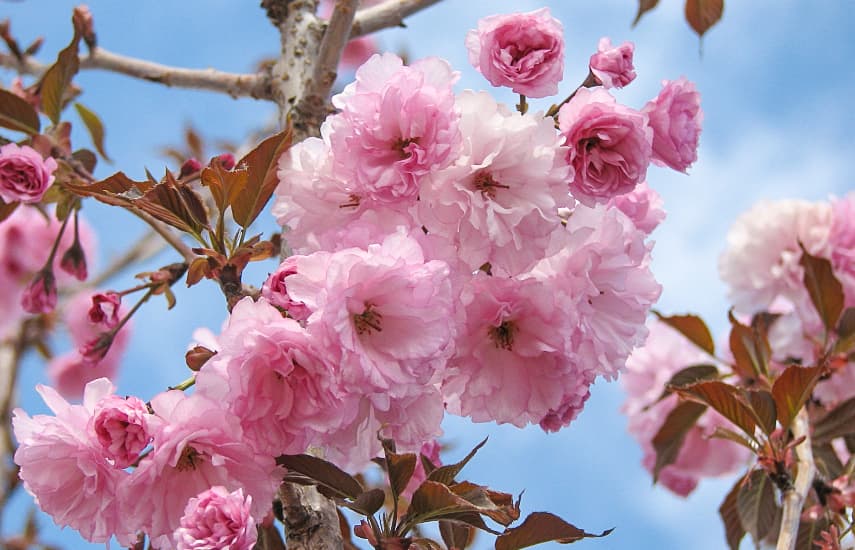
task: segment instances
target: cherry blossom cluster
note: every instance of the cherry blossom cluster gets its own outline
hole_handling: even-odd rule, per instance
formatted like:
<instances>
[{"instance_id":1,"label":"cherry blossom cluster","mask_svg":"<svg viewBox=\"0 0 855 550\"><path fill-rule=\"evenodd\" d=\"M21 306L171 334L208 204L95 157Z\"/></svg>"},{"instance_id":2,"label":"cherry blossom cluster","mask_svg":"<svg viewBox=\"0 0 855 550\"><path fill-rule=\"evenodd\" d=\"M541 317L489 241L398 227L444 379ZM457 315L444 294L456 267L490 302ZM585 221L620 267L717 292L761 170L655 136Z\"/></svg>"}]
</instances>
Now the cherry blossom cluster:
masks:
<instances>
[{"instance_id":1,"label":"cherry blossom cluster","mask_svg":"<svg viewBox=\"0 0 855 550\"><path fill-rule=\"evenodd\" d=\"M607 89L625 86L635 78L631 43L615 47L605 38L591 59L589 78L551 113L529 111L524 96L515 111L482 92L453 90L459 75L441 58L426 58L407 65L393 54L372 55L356 72L354 81L331 100L336 110L323 124L319 136L294 145L280 159L273 211L290 254L267 279L258 298L247 297L235 304L219 335L199 333L197 342L213 356L196 372L193 391L169 390L149 400L117 397L107 378L88 383L82 405L70 404L50 387L38 389L56 416L34 416L15 410L14 427L19 446L15 456L25 487L58 524L74 527L88 540L133 543L143 531L157 548L251 548L284 473L274 457L312 450L344 468L361 468L382 452L377 434L394 439L399 449L435 456L444 413L556 432L580 414L596 378L613 380L624 370L629 353L648 335L644 320L661 291L650 270L650 233L664 217L660 198L645 182L650 162L684 171L695 161L702 116L699 94L686 79L665 82L661 94L639 110L620 104ZM545 9L529 13L486 18L466 39L471 61L492 82L538 98L557 93L563 74L564 44L561 26ZM67 308L73 338L84 343L67 361L82 364L100 352L91 331L115 328L122 311L114 295L100 294ZM117 334L112 348L99 356L109 377L112 352L122 347Z\"/></svg>"},{"instance_id":2,"label":"cherry blossom cluster","mask_svg":"<svg viewBox=\"0 0 855 550\"><path fill-rule=\"evenodd\" d=\"M804 269L800 263L803 247L810 254L830 261L835 277L841 282L845 307L855 306L855 192L842 197L823 201L788 200L760 202L736 220L727 236L727 247L720 259L720 276L727 286L734 313L745 322L758 312L770 312L776 315L768 334L773 369L780 370L794 362L806 365L814 364L823 353L824 328L803 281ZM676 394L660 400L665 385L676 372L693 365L714 365L725 372L729 370L719 359L709 356L674 329L659 321L652 321L647 343L630 354L622 381L627 397L622 410L629 416L628 430L639 442L644 452L643 465L652 473L656 457L651 441L677 403ZM732 473L747 465L749 452L731 441L709 438L717 427L728 427L728 422L713 411L707 411L688 433L675 462L659 471L658 481L676 494L687 496L702 478ZM815 402L829 408L855 395L855 363L842 357L832 363L832 374L819 381L812 394Z\"/></svg>"}]
</instances>

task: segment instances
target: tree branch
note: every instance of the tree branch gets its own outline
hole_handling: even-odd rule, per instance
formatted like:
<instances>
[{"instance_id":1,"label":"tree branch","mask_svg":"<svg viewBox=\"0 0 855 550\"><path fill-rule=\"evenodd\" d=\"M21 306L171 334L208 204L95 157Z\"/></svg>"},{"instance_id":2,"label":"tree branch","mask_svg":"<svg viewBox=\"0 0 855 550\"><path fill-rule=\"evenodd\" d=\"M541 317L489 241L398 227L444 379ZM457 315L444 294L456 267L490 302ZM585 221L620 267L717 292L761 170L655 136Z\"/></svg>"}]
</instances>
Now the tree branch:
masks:
<instances>
[{"instance_id":1,"label":"tree branch","mask_svg":"<svg viewBox=\"0 0 855 550\"><path fill-rule=\"evenodd\" d=\"M295 113L301 124L308 128L319 128L321 124L328 114L328 99L337 76L337 68L344 48L349 38L349 33L355 17L358 0L337 0L330 18L324 31L312 69L311 76L305 84L302 95L295 109Z\"/></svg>"},{"instance_id":2,"label":"tree branch","mask_svg":"<svg viewBox=\"0 0 855 550\"><path fill-rule=\"evenodd\" d=\"M812 450L807 409L803 407L796 416L791 427L793 438L797 439L804 437L803 441L795 447L797 459L797 473L793 487L783 493L782 500L783 508L781 524L776 550L794 550L796 545L801 513L807 494L811 487L816 471Z\"/></svg>"},{"instance_id":3,"label":"tree branch","mask_svg":"<svg viewBox=\"0 0 855 550\"><path fill-rule=\"evenodd\" d=\"M137 216L151 226L151 228L155 231L170 245L181 254L185 262L189 265L197 256L181 239L180 235L176 235L170 227L156 219L147 213L137 209L129 208L127 210Z\"/></svg>"},{"instance_id":4,"label":"tree branch","mask_svg":"<svg viewBox=\"0 0 855 550\"><path fill-rule=\"evenodd\" d=\"M360 10L356 14L350 34L350 39L365 35L387 28L399 26L404 26L403 19L431 6L442 0L387 0L380 4Z\"/></svg>"},{"instance_id":5,"label":"tree branch","mask_svg":"<svg viewBox=\"0 0 855 550\"><path fill-rule=\"evenodd\" d=\"M336 508L332 501L320 495L314 487L285 482L280 486L279 498L283 506L287 550L340 550L343 545Z\"/></svg>"},{"instance_id":6,"label":"tree branch","mask_svg":"<svg viewBox=\"0 0 855 550\"><path fill-rule=\"evenodd\" d=\"M236 74L210 69L191 69L169 66L113 53L98 46L86 56L81 57L80 68L105 70L173 87L207 90L225 93L234 98L241 97L251 97L257 99L271 99L271 95L268 76L264 74ZM0 65L27 74L39 76L50 66L38 61L29 56L20 61L12 55L0 53Z\"/></svg>"}]
</instances>

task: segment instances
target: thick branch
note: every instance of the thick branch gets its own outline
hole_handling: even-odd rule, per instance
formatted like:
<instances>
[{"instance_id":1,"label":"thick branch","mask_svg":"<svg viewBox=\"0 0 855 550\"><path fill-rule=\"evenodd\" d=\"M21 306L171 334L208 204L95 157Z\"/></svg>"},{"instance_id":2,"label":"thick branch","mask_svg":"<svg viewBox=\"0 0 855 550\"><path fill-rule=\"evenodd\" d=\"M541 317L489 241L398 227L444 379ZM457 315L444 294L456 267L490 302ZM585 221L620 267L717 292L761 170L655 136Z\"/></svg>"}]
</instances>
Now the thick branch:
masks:
<instances>
[{"instance_id":1,"label":"thick branch","mask_svg":"<svg viewBox=\"0 0 855 550\"><path fill-rule=\"evenodd\" d=\"M263 74L236 74L210 69L191 69L169 66L113 53L99 47L81 58L80 69L99 69L119 73L128 76L175 87L207 90L226 93L232 97L251 97L257 99L270 99L269 78ZM41 75L49 66L27 56L22 63L12 55L0 54L0 66L17 70L25 74Z\"/></svg>"},{"instance_id":2,"label":"thick branch","mask_svg":"<svg viewBox=\"0 0 855 550\"><path fill-rule=\"evenodd\" d=\"M380 4L367 8L358 11L353 22L350 38L354 38L365 35L387 28L399 26L405 26L403 22L405 18L431 6L442 0L388 0Z\"/></svg>"},{"instance_id":3,"label":"thick branch","mask_svg":"<svg viewBox=\"0 0 855 550\"><path fill-rule=\"evenodd\" d=\"M343 51L348 39L351 27L355 16L358 0L337 0L325 30L314 62L310 79L305 84L301 98L295 109L295 113L301 124L308 128L314 129L319 127L328 114L328 98L337 76L337 67Z\"/></svg>"},{"instance_id":4,"label":"thick branch","mask_svg":"<svg viewBox=\"0 0 855 550\"><path fill-rule=\"evenodd\" d=\"M320 495L314 487L308 486L302 486L286 482L280 487L279 498L282 503L285 522L286 543L288 550L341 550L343 546L337 512L332 501Z\"/></svg>"},{"instance_id":5,"label":"thick branch","mask_svg":"<svg viewBox=\"0 0 855 550\"><path fill-rule=\"evenodd\" d=\"M805 500L814 478L816 469L812 453L812 445L809 430L809 420L807 410L803 407L799 412L791 427L794 439L805 438L795 449L797 458L797 473L793 487L785 492L782 498L783 509L782 518L776 550L795 550L801 513Z\"/></svg>"}]
</instances>

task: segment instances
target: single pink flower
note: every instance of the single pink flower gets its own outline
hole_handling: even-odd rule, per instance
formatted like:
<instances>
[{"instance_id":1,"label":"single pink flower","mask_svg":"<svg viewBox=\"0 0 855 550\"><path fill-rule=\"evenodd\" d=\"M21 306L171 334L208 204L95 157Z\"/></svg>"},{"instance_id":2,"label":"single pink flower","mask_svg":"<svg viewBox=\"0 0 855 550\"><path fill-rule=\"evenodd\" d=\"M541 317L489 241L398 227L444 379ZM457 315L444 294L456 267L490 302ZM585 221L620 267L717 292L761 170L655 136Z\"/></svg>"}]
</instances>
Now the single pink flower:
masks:
<instances>
[{"instance_id":1,"label":"single pink flower","mask_svg":"<svg viewBox=\"0 0 855 550\"><path fill-rule=\"evenodd\" d=\"M647 103L642 111L649 116L649 124L653 130L652 157L654 162L684 173L697 160L697 152L703 119L703 112L700 105L700 96L694 84L683 77L673 81L663 81L663 88L655 99Z\"/></svg>"},{"instance_id":2,"label":"single pink flower","mask_svg":"<svg viewBox=\"0 0 855 550\"><path fill-rule=\"evenodd\" d=\"M621 88L627 85L637 77L633 65L634 43L626 42L616 47L612 46L611 41L608 37L602 37L598 44L598 51L591 56L589 66L591 73L604 88Z\"/></svg>"},{"instance_id":3,"label":"single pink flower","mask_svg":"<svg viewBox=\"0 0 855 550\"><path fill-rule=\"evenodd\" d=\"M607 201L613 197L630 192L645 179L651 156L651 142L654 134L648 124L647 115L617 103L613 96L601 88L591 89L581 88L572 99L560 109L558 117L560 131L564 136L569 149L568 162L574 167L575 175L570 183L570 192L577 200L588 206Z\"/></svg>"},{"instance_id":4,"label":"single pink flower","mask_svg":"<svg viewBox=\"0 0 855 550\"><path fill-rule=\"evenodd\" d=\"M322 133L328 139L332 153L334 174L352 185L354 198L346 204L365 201L404 210L416 202L422 179L427 175L450 164L457 155L460 139L452 86L459 76L446 61L436 58L426 58L405 66L399 57L388 53L373 56L356 71L356 80L331 99L340 112L326 119Z\"/></svg>"},{"instance_id":5,"label":"single pink flower","mask_svg":"<svg viewBox=\"0 0 855 550\"><path fill-rule=\"evenodd\" d=\"M123 546L130 546L136 538L137 528L125 514L123 501L118 496L119 488L125 484L129 474L116 465L104 451L91 429L92 417L99 403L112 397L113 386L107 379L100 379L87 384L83 405L70 405L51 388L37 385L37 390L56 416L37 415L32 418L19 408L14 411L13 428L19 445L13 460L20 466L20 476L28 492L34 496L39 507L51 516L57 525L74 527L85 539L94 542L106 542L115 534Z\"/></svg>"},{"instance_id":6,"label":"single pink flower","mask_svg":"<svg viewBox=\"0 0 855 550\"><path fill-rule=\"evenodd\" d=\"M563 79L564 57L563 25L551 15L547 7L530 12L488 16L478 21L478 28L469 31L465 40L470 62L492 85L509 87L516 93L535 98L551 96L557 94L559 82Z\"/></svg>"},{"instance_id":7,"label":"single pink flower","mask_svg":"<svg viewBox=\"0 0 855 550\"><path fill-rule=\"evenodd\" d=\"M845 295L845 302L847 307L855 307L855 192L850 192L844 197L832 200L832 221L829 236L830 256L835 274L842 283Z\"/></svg>"},{"instance_id":8,"label":"single pink flower","mask_svg":"<svg viewBox=\"0 0 855 550\"><path fill-rule=\"evenodd\" d=\"M39 202L54 180L53 172L57 169L57 162L52 158L43 159L41 155L29 146L19 146L13 142L0 147L0 198L9 203L14 202L34 203Z\"/></svg>"},{"instance_id":9,"label":"single pink flower","mask_svg":"<svg viewBox=\"0 0 855 550\"><path fill-rule=\"evenodd\" d=\"M106 328L114 328L119 322L119 314L121 302L121 295L112 291L105 291L107 292L93 294L91 298L91 306L88 312L88 318L91 323L102 325Z\"/></svg>"},{"instance_id":10,"label":"single pink flower","mask_svg":"<svg viewBox=\"0 0 855 550\"><path fill-rule=\"evenodd\" d=\"M250 550L254 547L257 537L256 523L250 512L253 497L244 495L243 489L239 488L231 492L221 486L214 486L189 500L180 521L180 526L173 535L177 550Z\"/></svg>"},{"instance_id":11,"label":"single pink flower","mask_svg":"<svg viewBox=\"0 0 855 550\"><path fill-rule=\"evenodd\" d=\"M440 454L442 446L436 439L423 443L417 454L417 460L415 469L411 478L401 495L405 499L410 500L413 494L420 485L427 479L427 475L422 458L423 455L433 466L438 467L442 466Z\"/></svg>"},{"instance_id":12,"label":"single pink flower","mask_svg":"<svg viewBox=\"0 0 855 550\"><path fill-rule=\"evenodd\" d=\"M139 398L132 396L124 398L114 395L102 399L96 406L92 420L93 424L92 428L107 457L114 462L115 467L123 469L135 463L151 440L146 421L149 416L149 412L144 402Z\"/></svg>"}]
</instances>

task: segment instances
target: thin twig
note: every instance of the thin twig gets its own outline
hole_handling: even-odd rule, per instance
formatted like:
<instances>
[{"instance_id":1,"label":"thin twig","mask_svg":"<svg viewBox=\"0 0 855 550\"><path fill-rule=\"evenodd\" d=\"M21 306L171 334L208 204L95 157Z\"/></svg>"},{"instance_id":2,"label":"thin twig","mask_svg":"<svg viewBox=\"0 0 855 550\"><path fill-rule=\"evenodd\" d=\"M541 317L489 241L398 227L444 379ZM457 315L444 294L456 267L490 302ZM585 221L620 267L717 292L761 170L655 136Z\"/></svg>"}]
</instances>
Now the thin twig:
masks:
<instances>
[{"instance_id":1,"label":"thin twig","mask_svg":"<svg viewBox=\"0 0 855 550\"><path fill-rule=\"evenodd\" d=\"M781 524L776 550L794 550L796 545L801 513L807 495L812 485L816 470L812 452L812 446L809 427L809 420L807 411L804 406L796 416L791 427L794 440L804 437L804 440L795 447L797 462L797 474L792 488L784 492L782 499L783 508Z\"/></svg>"},{"instance_id":2,"label":"thin twig","mask_svg":"<svg viewBox=\"0 0 855 550\"><path fill-rule=\"evenodd\" d=\"M147 213L133 208L126 209L137 216L148 224L167 242L177 251L181 254L184 260L189 265L193 260L197 258L196 254L192 252L191 248L182 241L180 237L173 232L168 226Z\"/></svg>"},{"instance_id":3,"label":"thin twig","mask_svg":"<svg viewBox=\"0 0 855 550\"><path fill-rule=\"evenodd\" d=\"M232 97L251 97L257 99L270 99L269 76L263 73L251 74L236 74L210 69L192 69L168 66L111 52L99 47L80 59L80 69L98 69L123 74L128 76L175 87L207 90L226 93ZM16 70L24 74L39 76L50 66L40 62L29 56L20 61L12 55L0 53L0 66Z\"/></svg>"},{"instance_id":4,"label":"thin twig","mask_svg":"<svg viewBox=\"0 0 855 550\"><path fill-rule=\"evenodd\" d=\"M405 18L437 3L442 0L388 0L380 4L360 10L356 13L350 34L350 39L369 34L386 28L404 26L403 22Z\"/></svg>"}]
</instances>

